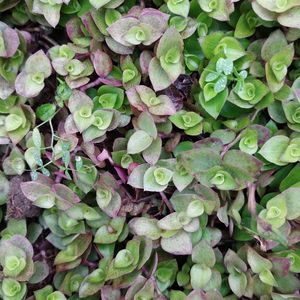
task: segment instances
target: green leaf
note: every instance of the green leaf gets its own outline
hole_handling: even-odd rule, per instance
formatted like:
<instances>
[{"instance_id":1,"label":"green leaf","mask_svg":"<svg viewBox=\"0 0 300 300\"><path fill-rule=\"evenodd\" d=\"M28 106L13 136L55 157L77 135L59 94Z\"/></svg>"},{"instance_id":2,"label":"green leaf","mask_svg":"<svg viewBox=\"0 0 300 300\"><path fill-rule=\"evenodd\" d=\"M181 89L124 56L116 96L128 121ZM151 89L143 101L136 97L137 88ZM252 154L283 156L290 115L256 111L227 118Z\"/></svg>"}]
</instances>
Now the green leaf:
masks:
<instances>
[{"instance_id":1,"label":"green leaf","mask_svg":"<svg viewBox=\"0 0 300 300\"><path fill-rule=\"evenodd\" d=\"M208 101L205 101L205 98L203 93L199 93L198 100L200 104L206 112L210 115L215 119L218 117L225 103L228 96L228 90L227 88L225 89L219 93L214 97Z\"/></svg>"},{"instance_id":2,"label":"green leaf","mask_svg":"<svg viewBox=\"0 0 300 300\"><path fill-rule=\"evenodd\" d=\"M129 223L129 227L131 231L135 234L139 236L145 236L153 240L157 240L160 236L161 235L161 231L157 225L157 220L144 217L139 217L141 218L133 218Z\"/></svg>"},{"instance_id":3,"label":"green leaf","mask_svg":"<svg viewBox=\"0 0 300 300\"><path fill-rule=\"evenodd\" d=\"M127 150L128 154L136 154L141 152L148 148L151 144L153 140L153 138L146 132L142 130L138 130L129 138L127 146Z\"/></svg>"},{"instance_id":4,"label":"green leaf","mask_svg":"<svg viewBox=\"0 0 300 300\"><path fill-rule=\"evenodd\" d=\"M159 192L165 190L168 185L168 184L172 177L173 173L172 171L166 168L160 167L151 167L145 172L144 177L144 184L143 186L145 191L152 191Z\"/></svg>"},{"instance_id":5,"label":"green leaf","mask_svg":"<svg viewBox=\"0 0 300 300\"><path fill-rule=\"evenodd\" d=\"M199 264L194 264L196 265L193 265L190 272L191 280L191 284L194 289L201 289L205 288L212 276L212 272L210 268L206 266L203 266Z\"/></svg>"},{"instance_id":6,"label":"green leaf","mask_svg":"<svg viewBox=\"0 0 300 300\"><path fill-rule=\"evenodd\" d=\"M258 274L265 271L266 270L270 270L272 267L272 263L267 259L258 254L258 253L251 248L249 247L247 251L247 259L252 271Z\"/></svg>"},{"instance_id":7,"label":"green leaf","mask_svg":"<svg viewBox=\"0 0 300 300\"><path fill-rule=\"evenodd\" d=\"M288 146L290 141L288 137L282 135L278 135L271 138L264 144L259 152L266 160L277 165L282 166L286 165L288 163L281 161L281 157L284 152Z\"/></svg>"},{"instance_id":8,"label":"green leaf","mask_svg":"<svg viewBox=\"0 0 300 300\"><path fill-rule=\"evenodd\" d=\"M142 112L139 116L137 122L138 127L145 132L154 139L158 138L157 137L157 131L156 126L152 117L148 112Z\"/></svg>"},{"instance_id":9,"label":"green leaf","mask_svg":"<svg viewBox=\"0 0 300 300\"><path fill-rule=\"evenodd\" d=\"M229 274L228 278L228 282L231 289L236 296L241 297L245 294L247 286L247 278L245 274L244 273L240 273L234 272L236 273Z\"/></svg>"},{"instance_id":10,"label":"green leaf","mask_svg":"<svg viewBox=\"0 0 300 300\"><path fill-rule=\"evenodd\" d=\"M190 255L192 252L192 244L191 240L189 236L186 232L182 231L181 231L171 237L167 238L162 238L161 241L161 246L163 250L169 253L176 255Z\"/></svg>"},{"instance_id":11,"label":"green leaf","mask_svg":"<svg viewBox=\"0 0 300 300\"><path fill-rule=\"evenodd\" d=\"M192 261L197 264L201 264L202 265L210 268L214 266L216 261L216 259L215 254L212 248L208 243L207 241L203 240L201 240L198 244L194 246L192 253Z\"/></svg>"},{"instance_id":12,"label":"green leaf","mask_svg":"<svg viewBox=\"0 0 300 300\"><path fill-rule=\"evenodd\" d=\"M216 71L219 73L224 73L226 75L230 75L232 73L233 69L233 61L229 59L219 58L216 64Z\"/></svg>"},{"instance_id":13,"label":"green leaf","mask_svg":"<svg viewBox=\"0 0 300 300\"><path fill-rule=\"evenodd\" d=\"M41 135L38 129L39 128L34 128L32 134L32 139L34 144L37 148L41 148L42 142Z\"/></svg>"}]
</instances>

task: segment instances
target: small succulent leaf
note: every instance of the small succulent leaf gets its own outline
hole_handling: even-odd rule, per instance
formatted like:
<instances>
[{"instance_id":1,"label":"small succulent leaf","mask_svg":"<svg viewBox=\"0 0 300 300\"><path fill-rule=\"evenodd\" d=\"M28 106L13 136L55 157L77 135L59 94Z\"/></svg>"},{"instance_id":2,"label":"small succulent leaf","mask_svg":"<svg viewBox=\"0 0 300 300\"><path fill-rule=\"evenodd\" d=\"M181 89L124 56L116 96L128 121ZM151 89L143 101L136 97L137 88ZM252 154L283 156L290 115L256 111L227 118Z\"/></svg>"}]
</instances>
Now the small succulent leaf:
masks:
<instances>
[{"instance_id":1,"label":"small succulent leaf","mask_svg":"<svg viewBox=\"0 0 300 300\"><path fill-rule=\"evenodd\" d=\"M212 272L210 268L204 265L205 266L203 266L199 264L194 264L196 265L193 265L190 272L191 280L191 284L194 289L203 289L207 284L211 278L212 276Z\"/></svg>"},{"instance_id":2,"label":"small succulent leaf","mask_svg":"<svg viewBox=\"0 0 300 300\"><path fill-rule=\"evenodd\" d=\"M93 53L92 58L93 65L96 73L97 73L98 76L103 77L107 77L108 75L112 70L112 62L110 57L109 56L109 55L102 51L98 50L97 51Z\"/></svg>"},{"instance_id":3,"label":"small succulent leaf","mask_svg":"<svg viewBox=\"0 0 300 300\"><path fill-rule=\"evenodd\" d=\"M281 161L281 157L284 152L288 146L290 141L288 137L282 135L278 135L269 139L262 147L259 152L266 160L277 165L281 166L286 165L286 162Z\"/></svg>"},{"instance_id":4,"label":"small succulent leaf","mask_svg":"<svg viewBox=\"0 0 300 300\"><path fill-rule=\"evenodd\" d=\"M272 263L267 259L258 254L258 253L251 248L249 246L247 253L247 259L252 271L258 274L266 270L270 270L272 267Z\"/></svg>"},{"instance_id":5,"label":"small succulent leaf","mask_svg":"<svg viewBox=\"0 0 300 300\"><path fill-rule=\"evenodd\" d=\"M192 243L190 238L188 234L183 231L180 231L171 237L167 238L162 238L161 241L161 246L163 250L169 253L176 255L190 255L192 252Z\"/></svg>"},{"instance_id":6,"label":"small succulent leaf","mask_svg":"<svg viewBox=\"0 0 300 300\"><path fill-rule=\"evenodd\" d=\"M148 148L151 144L153 140L153 136L152 138L148 133L143 130L138 130L129 138L127 146L127 153L130 154L134 154L139 153L143 151Z\"/></svg>"},{"instance_id":7,"label":"small succulent leaf","mask_svg":"<svg viewBox=\"0 0 300 300\"><path fill-rule=\"evenodd\" d=\"M151 167L145 172L144 177L144 181L143 186L145 191L151 191L160 192L166 189L167 186L172 177L173 173L173 171L163 167Z\"/></svg>"},{"instance_id":8,"label":"small succulent leaf","mask_svg":"<svg viewBox=\"0 0 300 300\"><path fill-rule=\"evenodd\" d=\"M192 253L192 261L197 264L201 264L206 266L210 268L213 267L216 261L215 253L214 252L211 246L204 240L202 240L195 246L194 247Z\"/></svg>"},{"instance_id":9,"label":"small succulent leaf","mask_svg":"<svg viewBox=\"0 0 300 300\"><path fill-rule=\"evenodd\" d=\"M152 86L155 91L159 91L165 89L171 85L172 84L172 80L171 80L166 72L162 67L159 60L155 57L151 59L149 66L149 75Z\"/></svg>"},{"instance_id":10,"label":"small succulent leaf","mask_svg":"<svg viewBox=\"0 0 300 300\"><path fill-rule=\"evenodd\" d=\"M141 189L143 189L144 183L144 175L147 170L149 167L149 165L147 164L143 164L136 166L132 171L128 179L127 183L133 187Z\"/></svg>"},{"instance_id":11,"label":"small succulent leaf","mask_svg":"<svg viewBox=\"0 0 300 300\"><path fill-rule=\"evenodd\" d=\"M157 138L153 140L150 146L142 152L143 157L147 163L148 163L151 165L155 165L159 159L161 154L162 148L162 141L160 137L157 137Z\"/></svg>"},{"instance_id":12,"label":"small succulent leaf","mask_svg":"<svg viewBox=\"0 0 300 300\"><path fill-rule=\"evenodd\" d=\"M137 120L137 125L139 128L141 130L145 132L154 139L158 138L157 137L157 130L156 126L152 117L149 113L145 112L142 112L139 116Z\"/></svg>"},{"instance_id":13,"label":"small succulent leaf","mask_svg":"<svg viewBox=\"0 0 300 300\"><path fill-rule=\"evenodd\" d=\"M144 236L149 238L153 240L157 240L161 235L161 231L157 225L157 221L156 219L152 219L145 217L142 217L138 218L133 218L129 223L129 227L131 231L135 234L139 236Z\"/></svg>"}]
</instances>

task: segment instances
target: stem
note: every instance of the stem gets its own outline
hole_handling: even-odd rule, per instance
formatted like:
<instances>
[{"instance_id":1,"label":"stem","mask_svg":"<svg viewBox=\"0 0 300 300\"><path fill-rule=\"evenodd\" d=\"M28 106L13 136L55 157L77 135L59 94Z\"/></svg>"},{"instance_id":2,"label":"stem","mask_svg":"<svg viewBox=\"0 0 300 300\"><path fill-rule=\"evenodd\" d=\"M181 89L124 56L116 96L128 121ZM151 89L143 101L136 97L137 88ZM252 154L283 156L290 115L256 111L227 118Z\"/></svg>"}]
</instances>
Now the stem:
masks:
<instances>
[{"instance_id":1,"label":"stem","mask_svg":"<svg viewBox=\"0 0 300 300\"><path fill-rule=\"evenodd\" d=\"M260 111L260 110L256 110L253 114L250 120L251 122L252 124L259 113Z\"/></svg>"},{"instance_id":2,"label":"stem","mask_svg":"<svg viewBox=\"0 0 300 300\"><path fill-rule=\"evenodd\" d=\"M242 135L242 132L240 132L232 142L225 146L221 154L221 158L223 158L223 157L231 147L235 145L240 139Z\"/></svg>"},{"instance_id":3,"label":"stem","mask_svg":"<svg viewBox=\"0 0 300 300\"><path fill-rule=\"evenodd\" d=\"M36 128L40 127L49 122L50 122L51 119L52 120L57 113L62 109L60 107L53 115L49 120L43 121L43 122L36 126Z\"/></svg>"},{"instance_id":4,"label":"stem","mask_svg":"<svg viewBox=\"0 0 300 300\"><path fill-rule=\"evenodd\" d=\"M155 195L148 195L150 196L146 196L136 200L138 201L136 202L144 202L152 199L155 198Z\"/></svg>"},{"instance_id":5,"label":"stem","mask_svg":"<svg viewBox=\"0 0 300 300\"><path fill-rule=\"evenodd\" d=\"M48 42L54 46L58 45L58 43L56 41L49 37L45 35L43 35L42 38L46 40Z\"/></svg>"},{"instance_id":6,"label":"stem","mask_svg":"<svg viewBox=\"0 0 300 300\"><path fill-rule=\"evenodd\" d=\"M102 78L100 77L94 81L87 84L81 87L80 90L83 92L90 88L92 88L101 84L101 83L106 84L112 85L116 87L121 86L122 86L122 83L118 80L114 79Z\"/></svg>"},{"instance_id":7,"label":"stem","mask_svg":"<svg viewBox=\"0 0 300 300\"><path fill-rule=\"evenodd\" d=\"M165 192L160 192L161 197L164 203L168 208L170 212L174 212L174 210L171 204L164 193Z\"/></svg>"},{"instance_id":8,"label":"stem","mask_svg":"<svg viewBox=\"0 0 300 300\"><path fill-rule=\"evenodd\" d=\"M255 197L256 185L252 183L251 183L249 184L248 185L248 209L252 216L256 216L256 201Z\"/></svg>"},{"instance_id":9,"label":"stem","mask_svg":"<svg viewBox=\"0 0 300 300\"><path fill-rule=\"evenodd\" d=\"M201 115L201 112L199 108L198 110L198 107L194 104L190 102L186 102L188 101L184 102L184 106L190 110L197 113Z\"/></svg>"},{"instance_id":10,"label":"stem","mask_svg":"<svg viewBox=\"0 0 300 300\"><path fill-rule=\"evenodd\" d=\"M60 183L63 178L66 179L68 179L67 176L66 177L63 171L64 170L60 170L54 173L56 175L55 182L56 183Z\"/></svg>"},{"instance_id":11,"label":"stem","mask_svg":"<svg viewBox=\"0 0 300 300\"><path fill-rule=\"evenodd\" d=\"M51 147L53 153L54 151L54 147L53 149L54 145L54 134L55 136L52 122L52 119L49 120L49 124L51 131Z\"/></svg>"},{"instance_id":12,"label":"stem","mask_svg":"<svg viewBox=\"0 0 300 300\"><path fill-rule=\"evenodd\" d=\"M80 88L80 91L84 92L88 89L92 88L101 84L102 82L102 78L99 77L99 78L92 82L85 85Z\"/></svg>"}]
</instances>

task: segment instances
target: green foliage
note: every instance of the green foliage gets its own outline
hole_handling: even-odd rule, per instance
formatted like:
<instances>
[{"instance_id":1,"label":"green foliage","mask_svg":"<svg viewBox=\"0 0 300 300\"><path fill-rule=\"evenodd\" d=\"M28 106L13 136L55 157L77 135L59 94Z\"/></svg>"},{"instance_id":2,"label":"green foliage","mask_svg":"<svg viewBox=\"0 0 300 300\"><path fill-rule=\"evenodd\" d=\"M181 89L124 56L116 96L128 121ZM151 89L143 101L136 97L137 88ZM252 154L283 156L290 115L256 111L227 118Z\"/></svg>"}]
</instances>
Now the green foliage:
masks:
<instances>
[{"instance_id":1,"label":"green foliage","mask_svg":"<svg viewBox=\"0 0 300 300\"><path fill-rule=\"evenodd\" d=\"M94 300L101 299L122 300L209 300L254 299L267 300L298 299L300 289L299 206L300 172L300 7L299 0L156 0L150 1L118 0L0 0L0 276L0 298L6 300Z\"/></svg>"}]
</instances>

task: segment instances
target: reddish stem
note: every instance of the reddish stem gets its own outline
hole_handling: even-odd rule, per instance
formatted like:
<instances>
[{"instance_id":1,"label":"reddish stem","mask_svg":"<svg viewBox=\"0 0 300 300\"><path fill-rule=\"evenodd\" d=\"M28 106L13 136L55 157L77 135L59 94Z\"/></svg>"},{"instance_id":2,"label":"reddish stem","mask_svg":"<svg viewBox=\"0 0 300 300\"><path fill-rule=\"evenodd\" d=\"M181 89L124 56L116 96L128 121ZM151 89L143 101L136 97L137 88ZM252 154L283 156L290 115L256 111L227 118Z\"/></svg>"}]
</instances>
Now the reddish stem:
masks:
<instances>
[{"instance_id":1,"label":"reddish stem","mask_svg":"<svg viewBox=\"0 0 300 300\"><path fill-rule=\"evenodd\" d=\"M122 83L119 81L114 79L102 78L100 77L94 81L89 83L85 85L80 88L81 91L84 92L88 89L92 88L96 86L99 86L101 83L109 85L116 86L114 87L122 86Z\"/></svg>"},{"instance_id":2,"label":"reddish stem","mask_svg":"<svg viewBox=\"0 0 300 300\"><path fill-rule=\"evenodd\" d=\"M165 192L160 192L161 197L164 203L168 208L170 212L174 212L174 210L171 204L164 193Z\"/></svg>"},{"instance_id":3,"label":"reddish stem","mask_svg":"<svg viewBox=\"0 0 300 300\"><path fill-rule=\"evenodd\" d=\"M252 183L250 184L248 184L248 209L252 216L256 216L256 201L255 197L256 185Z\"/></svg>"}]
</instances>

